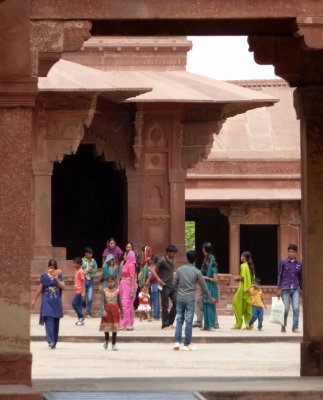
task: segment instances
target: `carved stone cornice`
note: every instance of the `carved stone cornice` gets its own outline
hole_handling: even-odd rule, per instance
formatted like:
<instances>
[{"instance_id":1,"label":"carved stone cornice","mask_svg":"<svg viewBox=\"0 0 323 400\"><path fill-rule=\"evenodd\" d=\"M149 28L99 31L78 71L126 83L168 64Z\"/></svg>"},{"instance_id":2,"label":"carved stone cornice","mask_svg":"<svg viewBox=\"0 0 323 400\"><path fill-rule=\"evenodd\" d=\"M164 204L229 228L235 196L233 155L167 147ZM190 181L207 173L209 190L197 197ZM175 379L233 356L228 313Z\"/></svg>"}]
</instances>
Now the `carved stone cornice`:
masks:
<instances>
[{"instance_id":1,"label":"carved stone cornice","mask_svg":"<svg viewBox=\"0 0 323 400\"><path fill-rule=\"evenodd\" d=\"M300 175L300 161L263 161L265 160L257 161L229 161L207 160L208 161L199 162L191 169L187 172L190 174L235 175L290 175Z\"/></svg>"},{"instance_id":2,"label":"carved stone cornice","mask_svg":"<svg viewBox=\"0 0 323 400\"><path fill-rule=\"evenodd\" d=\"M33 57L32 62L32 67L34 75L39 76L46 76L49 70L60 58L63 52L71 52L79 50L82 46L84 41L90 38L91 22L86 20L74 21L57 21L41 20L39 21L32 21L31 41L32 45L31 48Z\"/></svg>"}]
</instances>

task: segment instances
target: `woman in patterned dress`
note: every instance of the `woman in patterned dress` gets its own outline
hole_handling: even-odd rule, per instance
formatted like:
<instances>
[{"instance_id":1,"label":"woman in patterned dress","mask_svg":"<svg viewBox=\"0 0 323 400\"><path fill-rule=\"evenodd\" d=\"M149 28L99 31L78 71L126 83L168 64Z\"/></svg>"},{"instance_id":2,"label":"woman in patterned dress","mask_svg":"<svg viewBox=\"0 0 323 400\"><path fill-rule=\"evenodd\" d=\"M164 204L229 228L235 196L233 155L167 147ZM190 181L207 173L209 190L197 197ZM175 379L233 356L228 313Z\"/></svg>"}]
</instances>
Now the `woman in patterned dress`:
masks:
<instances>
[{"instance_id":1,"label":"woman in patterned dress","mask_svg":"<svg viewBox=\"0 0 323 400\"><path fill-rule=\"evenodd\" d=\"M116 286L115 278L111 275L106 279L107 287L104 287L101 291L102 299L102 303L104 306L99 330L104 331L105 339L103 346L104 350L108 348L109 338L109 333L112 332L112 351L117 351L116 345L117 333L119 328L119 324L120 316L123 317L123 312L119 294L119 290Z\"/></svg>"}]
</instances>

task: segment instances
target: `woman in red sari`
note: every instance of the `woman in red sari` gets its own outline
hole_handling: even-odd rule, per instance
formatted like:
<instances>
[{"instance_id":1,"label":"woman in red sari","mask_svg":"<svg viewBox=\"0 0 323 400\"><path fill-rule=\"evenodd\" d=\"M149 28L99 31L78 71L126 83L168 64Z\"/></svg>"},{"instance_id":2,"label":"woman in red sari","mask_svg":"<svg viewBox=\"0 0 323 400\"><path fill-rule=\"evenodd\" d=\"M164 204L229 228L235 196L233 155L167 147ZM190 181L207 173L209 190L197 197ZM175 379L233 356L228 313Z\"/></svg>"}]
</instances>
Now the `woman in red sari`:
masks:
<instances>
[{"instance_id":1,"label":"woman in red sari","mask_svg":"<svg viewBox=\"0 0 323 400\"><path fill-rule=\"evenodd\" d=\"M120 285L120 292L121 300L123 311L123 317L120 322L120 329L129 330L133 330L134 320L134 304L135 296L137 288L136 277L136 257L134 251L129 251L125 264L122 270Z\"/></svg>"}]
</instances>

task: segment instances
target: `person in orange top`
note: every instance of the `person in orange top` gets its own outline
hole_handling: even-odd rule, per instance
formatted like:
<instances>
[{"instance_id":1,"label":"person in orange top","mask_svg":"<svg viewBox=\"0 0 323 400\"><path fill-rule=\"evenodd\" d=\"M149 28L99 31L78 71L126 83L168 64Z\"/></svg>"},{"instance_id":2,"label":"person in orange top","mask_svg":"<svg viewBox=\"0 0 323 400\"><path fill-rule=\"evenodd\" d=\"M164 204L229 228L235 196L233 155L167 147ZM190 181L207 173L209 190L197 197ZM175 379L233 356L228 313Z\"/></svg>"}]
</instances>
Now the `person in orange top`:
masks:
<instances>
[{"instance_id":1,"label":"person in orange top","mask_svg":"<svg viewBox=\"0 0 323 400\"><path fill-rule=\"evenodd\" d=\"M80 257L76 257L73 261L73 265L75 269L75 279L74 277L75 287L74 292L75 292L74 296L72 300L72 306L76 313L78 318L78 320L75 324L75 325L80 326L84 325L84 319L85 319L84 315L82 311L82 294L84 293L85 281L84 273L81 267L82 263L82 258Z\"/></svg>"},{"instance_id":2,"label":"person in orange top","mask_svg":"<svg viewBox=\"0 0 323 400\"><path fill-rule=\"evenodd\" d=\"M263 324L264 308L266 308L264 301L264 297L262 289L260 287L260 279L256 278L254 281L253 285L252 285L245 291L249 294L250 298L250 302L252 307L252 316L247 327L247 329L251 329L254 323L258 318L258 331L262 331L263 329Z\"/></svg>"}]
</instances>

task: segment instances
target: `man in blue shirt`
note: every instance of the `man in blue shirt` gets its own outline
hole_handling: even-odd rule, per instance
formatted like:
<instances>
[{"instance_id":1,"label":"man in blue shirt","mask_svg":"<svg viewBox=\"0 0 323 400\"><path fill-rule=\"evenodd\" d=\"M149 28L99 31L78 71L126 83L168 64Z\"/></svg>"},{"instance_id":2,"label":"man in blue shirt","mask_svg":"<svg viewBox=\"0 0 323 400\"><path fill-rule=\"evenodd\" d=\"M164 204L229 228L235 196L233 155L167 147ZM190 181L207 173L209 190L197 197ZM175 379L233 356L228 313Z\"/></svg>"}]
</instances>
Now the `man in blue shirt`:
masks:
<instances>
[{"instance_id":1,"label":"man in blue shirt","mask_svg":"<svg viewBox=\"0 0 323 400\"><path fill-rule=\"evenodd\" d=\"M296 258L298 249L297 245L293 244L289 244L288 249L288 258L284 259L279 262L278 273L278 279L277 284L278 288L277 295L278 298L282 297L283 302L285 306L284 324L281 329L281 332L286 332L287 319L290 305L290 301L292 301L293 317L292 333L299 333L298 327L299 323L299 292L302 287L302 263Z\"/></svg>"}]
</instances>

